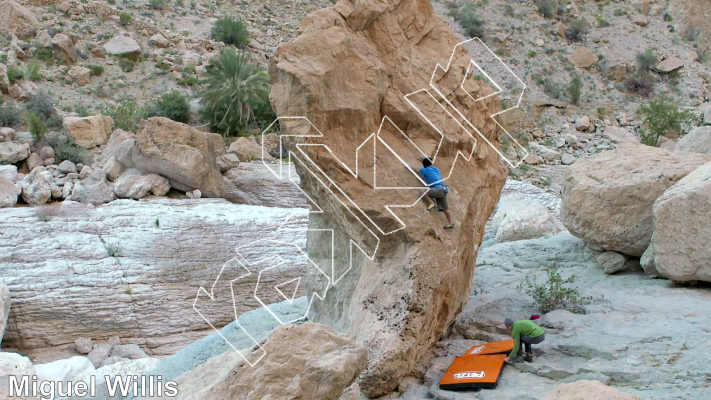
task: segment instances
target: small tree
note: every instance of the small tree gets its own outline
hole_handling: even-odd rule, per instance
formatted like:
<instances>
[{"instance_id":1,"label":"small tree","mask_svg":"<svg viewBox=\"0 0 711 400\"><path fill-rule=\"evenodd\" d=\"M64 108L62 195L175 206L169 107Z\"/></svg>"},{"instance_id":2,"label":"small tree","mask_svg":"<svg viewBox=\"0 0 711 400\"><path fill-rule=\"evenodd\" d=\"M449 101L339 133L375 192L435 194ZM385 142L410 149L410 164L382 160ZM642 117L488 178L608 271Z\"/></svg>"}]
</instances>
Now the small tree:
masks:
<instances>
[{"instance_id":1,"label":"small tree","mask_svg":"<svg viewBox=\"0 0 711 400\"><path fill-rule=\"evenodd\" d=\"M233 45L237 47L241 47L247 44L251 38L244 22L240 19L235 19L231 17L225 17L217 20L211 30L210 36L214 40L223 42L229 45Z\"/></svg>"},{"instance_id":2,"label":"small tree","mask_svg":"<svg viewBox=\"0 0 711 400\"><path fill-rule=\"evenodd\" d=\"M471 3L465 3L452 12L452 16L459 22L462 27L470 37L484 37L484 28L485 22L482 18L478 16L474 7Z\"/></svg>"},{"instance_id":3,"label":"small tree","mask_svg":"<svg viewBox=\"0 0 711 400\"><path fill-rule=\"evenodd\" d=\"M565 279L562 278L557 268L553 267L546 267L547 279L544 283L539 284L528 276L518 285L517 290L520 292L524 292L533 298L536 304L540 309L542 313L547 313L558 308L570 308L574 310L579 310L581 306L588 304L592 301L592 296L582 296L576 287L567 287L575 282L576 277L573 275Z\"/></svg>"},{"instance_id":4,"label":"small tree","mask_svg":"<svg viewBox=\"0 0 711 400\"><path fill-rule=\"evenodd\" d=\"M139 123L144 116L141 110L134 100L128 99L123 99L116 107L106 110L104 114L111 116L114 122L115 128L135 132L139 127Z\"/></svg>"},{"instance_id":5,"label":"small tree","mask_svg":"<svg viewBox=\"0 0 711 400\"><path fill-rule=\"evenodd\" d=\"M575 75L567 89L569 95L572 103L578 105L580 97L582 93L583 82L581 77L579 75Z\"/></svg>"},{"instance_id":6,"label":"small tree","mask_svg":"<svg viewBox=\"0 0 711 400\"><path fill-rule=\"evenodd\" d=\"M126 11L119 13L119 21L120 25L125 26L132 22L132 15L128 12L124 12Z\"/></svg>"},{"instance_id":7,"label":"small tree","mask_svg":"<svg viewBox=\"0 0 711 400\"><path fill-rule=\"evenodd\" d=\"M674 100L664 95L659 95L647 104L640 107L640 110L644 116L644 123L648 126L648 131L641 131L641 142L650 146L657 146L660 137L670 132L682 132L682 124L692 121L694 117L690 111L680 109Z\"/></svg>"},{"instance_id":8,"label":"small tree","mask_svg":"<svg viewBox=\"0 0 711 400\"><path fill-rule=\"evenodd\" d=\"M636 55L636 60L639 73L645 72L651 69L655 65L657 61L657 57L651 49L646 49L645 51L641 52Z\"/></svg>"},{"instance_id":9,"label":"small tree","mask_svg":"<svg viewBox=\"0 0 711 400\"><path fill-rule=\"evenodd\" d=\"M553 18L555 15L557 4L555 0L536 0L535 3L538 9L538 13L546 18Z\"/></svg>"},{"instance_id":10,"label":"small tree","mask_svg":"<svg viewBox=\"0 0 711 400\"><path fill-rule=\"evenodd\" d=\"M225 136L233 135L238 132L252 120L255 114L255 109L268 102L268 97L270 88L268 76L264 68L250 61L248 55L243 52L237 52L233 47L220 51L218 56L211 58L205 88L201 94L201 105L200 116L205 120L209 121L214 128Z\"/></svg>"},{"instance_id":11,"label":"small tree","mask_svg":"<svg viewBox=\"0 0 711 400\"><path fill-rule=\"evenodd\" d=\"M566 29L566 38L571 41L576 42L582 42L589 30L589 25L587 21L583 18L574 20L570 23Z\"/></svg>"}]
</instances>

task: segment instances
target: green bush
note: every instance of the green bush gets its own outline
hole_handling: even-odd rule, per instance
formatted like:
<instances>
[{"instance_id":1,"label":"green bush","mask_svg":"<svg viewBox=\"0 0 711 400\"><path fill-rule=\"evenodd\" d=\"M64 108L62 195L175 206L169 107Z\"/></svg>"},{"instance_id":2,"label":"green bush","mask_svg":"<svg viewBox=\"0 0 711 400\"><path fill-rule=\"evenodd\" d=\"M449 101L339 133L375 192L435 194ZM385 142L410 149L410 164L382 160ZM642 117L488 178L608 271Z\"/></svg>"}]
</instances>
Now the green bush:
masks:
<instances>
[{"instance_id":1,"label":"green bush","mask_svg":"<svg viewBox=\"0 0 711 400\"><path fill-rule=\"evenodd\" d=\"M119 15L119 21L122 26L125 26L131 23L132 19L132 15L128 12L121 12Z\"/></svg>"},{"instance_id":2,"label":"green bush","mask_svg":"<svg viewBox=\"0 0 711 400\"><path fill-rule=\"evenodd\" d=\"M104 67L100 65L95 65L91 64L93 65L88 65L87 67L90 71L90 75L93 76L98 76L102 75L104 71Z\"/></svg>"},{"instance_id":3,"label":"green bush","mask_svg":"<svg viewBox=\"0 0 711 400\"><path fill-rule=\"evenodd\" d=\"M36 59L45 62L46 66L50 66L52 65L54 61L53 52L52 48L40 48L35 52L34 57Z\"/></svg>"},{"instance_id":4,"label":"green bush","mask_svg":"<svg viewBox=\"0 0 711 400\"><path fill-rule=\"evenodd\" d=\"M116 107L104 110L104 114L112 117L115 128L135 132L139 127L140 122L145 116L143 112L133 100L129 99L122 100Z\"/></svg>"},{"instance_id":5,"label":"green bush","mask_svg":"<svg viewBox=\"0 0 711 400\"><path fill-rule=\"evenodd\" d=\"M582 306L588 304L592 301L592 297L588 296L582 296L579 290L575 287L567 287L575 282L576 276L572 275L566 279L562 278L557 268L553 267L546 268L547 278L545 282L540 284L530 278L530 276L526 276L525 280L518 285L517 290L520 292L524 292L533 298L535 303L542 313L547 313L558 308L567 308L573 311L580 311Z\"/></svg>"},{"instance_id":6,"label":"green bush","mask_svg":"<svg viewBox=\"0 0 711 400\"><path fill-rule=\"evenodd\" d=\"M43 141L46 133L50 130L49 129L43 120L34 112L27 112L24 116L27 122L28 128L35 142Z\"/></svg>"},{"instance_id":7,"label":"green bush","mask_svg":"<svg viewBox=\"0 0 711 400\"><path fill-rule=\"evenodd\" d=\"M629 92L644 96L650 96L654 91L654 87L656 82L656 78L648 71L644 71L628 77L625 81L624 84L625 89Z\"/></svg>"},{"instance_id":8,"label":"green bush","mask_svg":"<svg viewBox=\"0 0 711 400\"><path fill-rule=\"evenodd\" d=\"M119 60L118 64L121 70L125 72L132 72L135 66L135 62L134 61L130 59L125 57L121 57Z\"/></svg>"},{"instance_id":9,"label":"green bush","mask_svg":"<svg viewBox=\"0 0 711 400\"><path fill-rule=\"evenodd\" d=\"M690 111L679 109L678 104L672 99L664 95L659 95L647 104L641 106L640 110L644 117L643 123L647 126L647 130L641 133L642 143L652 146L657 146L660 137L671 132L675 132L682 133L683 128L682 124L688 123L694 120L694 115Z\"/></svg>"},{"instance_id":10,"label":"green bush","mask_svg":"<svg viewBox=\"0 0 711 400\"><path fill-rule=\"evenodd\" d=\"M176 82L178 85L185 86L194 86L198 84L199 83L198 79L192 76L188 76L177 80Z\"/></svg>"},{"instance_id":11,"label":"green bush","mask_svg":"<svg viewBox=\"0 0 711 400\"><path fill-rule=\"evenodd\" d=\"M24 75L24 74L20 69L12 67L10 67L9 69L8 67L7 75L9 80L11 84L19 80L23 79Z\"/></svg>"},{"instance_id":12,"label":"green bush","mask_svg":"<svg viewBox=\"0 0 711 400\"><path fill-rule=\"evenodd\" d=\"M22 114L21 110L13 103L9 101L5 102L0 99L0 127L10 127L15 128L21 125L23 121Z\"/></svg>"},{"instance_id":13,"label":"green bush","mask_svg":"<svg viewBox=\"0 0 711 400\"><path fill-rule=\"evenodd\" d=\"M504 15L511 17L515 17L515 13L513 8L511 5L507 4L504 7Z\"/></svg>"},{"instance_id":14,"label":"green bush","mask_svg":"<svg viewBox=\"0 0 711 400\"><path fill-rule=\"evenodd\" d=\"M246 45L250 39L250 35L245 24L241 19L237 19L230 17L225 17L217 20L211 30L210 36L213 40L220 41L226 44L241 47Z\"/></svg>"},{"instance_id":15,"label":"green bush","mask_svg":"<svg viewBox=\"0 0 711 400\"><path fill-rule=\"evenodd\" d=\"M546 18L554 18L557 6L557 2L554 0L535 0L535 3L538 9L538 13Z\"/></svg>"},{"instance_id":16,"label":"green bush","mask_svg":"<svg viewBox=\"0 0 711 400\"><path fill-rule=\"evenodd\" d=\"M583 82L581 77L579 75L575 75L571 81L567 89L569 95L572 103L576 105L579 103L580 97L582 93Z\"/></svg>"},{"instance_id":17,"label":"green bush","mask_svg":"<svg viewBox=\"0 0 711 400\"><path fill-rule=\"evenodd\" d=\"M156 115L162 116L178 122L188 123L190 119L189 112L189 105L185 96L176 90L169 93L163 94L160 99L155 102L155 110L157 111ZM153 113L149 111L149 116Z\"/></svg>"},{"instance_id":18,"label":"green bush","mask_svg":"<svg viewBox=\"0 0 711 400\"><path fill-rule=\"evenodd\" d=\"M641 52L636 55L636 60L638 71L642 72L647 71L653 68L657 61L657 57L651 49L646 49L645 51Z\"/></svg>"},{"instance_id":19,"label":"green bush","mask_svg":"<svg viewBox=\"0 0 711 400\"><path fill-rule=\"evenodd\" d=\"M485 32L484 28L485 22L482 18L478 16L473 4L469 3L466 3L453 10L452 15L460 24L469 37L483 37Z\"/></svg>"},{"instance_id":20,"label":"green bush","mask_svg":"<svg viewBox=\"0 0 711 400\"><path fill-rule=\"evenodd\" d=\"M598 15L594 17L598 28L607 27L611 26L611 24L606 20L601 16L603 15Z\"/></svg>"},{"instance_id":21,"label":"green bush","mask_svg":"<svg viewBox=\"0 0 711 400\"><path fill-rule=\"evenodd\" d=\"M211 58L205 88L201 93L201 105L200 116L205 120L209 121L214 129L226 136L234 135L247 125L255 116L255 109L268 103L268 97L270 88L268 75L265 69L257 64L250 61L248 55L243 52L237 52L233 47L220 51L218 56Z\"/></svg>"},{"instance_id":22,"label":"green bush","mask_svg":"<svg viewBox=\"0 0 711 400\"><path fill-rule=\"evenodd\" d=\"M34 60L28 63L27 68L27 75L29 79L33 81L37 81L41 79L43 79L43 77L40 71L40 66L38 62Z\"/></svg>"},{"instance_id":23,"label":"green bush","mask_svg":"<svg viewBox=\"0 0 711 400\"><path fill-rule=\"evenodd\" d=\"M149 0L149 7L155 10L160 10L164 8L165 4L165 0Z\"/></svg>"},{"instance_id":24,"label":"green bush","mask_svg":"<svg viewBox=\"0 0 711 400\"><path fill-rule=\"evenodd\" d=\"M576 42L581 42L585 37L589 31L589 25L585 19L581 18L573 21L569 23L566 29L566 38L571 41Z\"/></svg>"},{"instance_id":25,"label":"green bush","mask_svg":"<svg viewBox=\"0 0 711 400\"><path fill-rule=\"evenodd\" d=\"M34 113L50 127L61 127L63 123L62 117L56 112L54 105L55 104L53 99L46 91L41 91L36 94L31 96L25 105L25 110L29 113Z\"/></svg>"},{"instance_id":26,"label":"green bush","mask_svg":"<svg viewBox=\"0 0 711 400\"><path fill-rule=\"evenodd\" d=\"M91 153L84 147L76 145L71 139L67 139L67 141L52 147L55 149L55 161L59 163L64 160L68 160L76 164L79 163L90 164L92 159Z\"/></svg>"}]
</instances>

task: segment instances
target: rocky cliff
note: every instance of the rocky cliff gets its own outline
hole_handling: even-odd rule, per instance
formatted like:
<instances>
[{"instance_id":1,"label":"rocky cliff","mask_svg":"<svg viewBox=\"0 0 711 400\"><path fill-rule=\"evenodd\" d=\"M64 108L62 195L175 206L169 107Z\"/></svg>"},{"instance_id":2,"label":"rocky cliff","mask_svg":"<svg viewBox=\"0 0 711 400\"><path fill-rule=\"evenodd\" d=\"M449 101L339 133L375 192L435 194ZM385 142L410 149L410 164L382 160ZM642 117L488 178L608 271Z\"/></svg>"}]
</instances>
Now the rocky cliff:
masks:
<instances>
[{"instance_id":1,"label":"rocky cliff","mask_svg":"<svg viewBox=\"0 0 711 400\"><path fill-rule=\"evenodd\" d=\"M276 49L270 68L272 83L271 101L279 117L306 116L312 123L282 119L282 128L287 134L307 136L288 140L304 190L324 212L310 215L308 256L329 267L335 287L329 290L324 301L314 303L315 320L335 327L365 342L370 351L369 363L360 380L363 392L371 398L393 390L419 357L446 331L449 324L467 301L474 272L477 246L481 243L484 226L497 201L506 177L506 168L493 148L485 143L484 138L498 146L497 124L488 116L500 110L494 91L471 77L466 86L461 84L472 56L462 47L454 48L459 41L448 25L435 15L428 0L342 1L333 7L315 11L301 22L299 38ZM434 159L451 189L448 198L456 229L448 232L442 213L428 212L424 203L418 201L423 184L404 164L418 164L425 155ZM421 91L406 100L405 96L427 86L437 63L448 66L432 80L440 93ZM446 116L454 107L477 128L479 135L458 119ZM429 124L424 114L436 123L440 132ZM333 241L323 231L333 229ZM333 267L329 257L333 248Z\"/></svg>"},{"instance_id":2,"label":"rocky cliff","mask_svg":"<svg viewBox=\"0 0 711 400\"><path fill-rule=\"evenodd\" d=\"M269 236L288 215L298 210L236 205L217 199L187 200L154 199L140 201L120 200L95 208L72 202L65 202L55 206L0 209L0 280L8 286L13 302L2 346L27 350L69 344L81 336L100 340L115 336L140 345L154 355L170 354L205 334L209 326L192 308L199 286L210 287L224 263L235 257L235 248ZM234 320L232 303L209 303L203 311L218 328ZM260 276L264 284L302 275L306 260L295 256L287 270ZM305 245L305 234L297 231L285 231L272 234L274 239ZM255 299L237 304L237 314L260 307ZM242 251L246 256L270 252L267 248L256 246ZM246 291L253 290L257 277L240 280ZM265 295L268 303L284 300L275 292ZM305 225L305 218L297 218L295 223Z\"/></svg>"}]
</instances>

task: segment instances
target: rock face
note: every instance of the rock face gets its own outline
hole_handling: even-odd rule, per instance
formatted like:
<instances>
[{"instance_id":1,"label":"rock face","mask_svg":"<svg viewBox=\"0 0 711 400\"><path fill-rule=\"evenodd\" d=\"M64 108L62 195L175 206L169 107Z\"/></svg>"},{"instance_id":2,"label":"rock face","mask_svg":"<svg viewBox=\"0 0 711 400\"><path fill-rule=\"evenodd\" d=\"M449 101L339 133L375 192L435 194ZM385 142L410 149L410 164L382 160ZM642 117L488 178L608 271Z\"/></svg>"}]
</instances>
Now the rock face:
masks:
<instances>
[{"instance_id":1,"label":"rock face","mask_svg":"<svg viewBox=\"0 0 711 400\"><path fill-rule=\"evenodd\" d=\"M608 386L598 381L583 380L577 382L560 385L546 395L542 400L586 400L590 399L603 400L644 400L637 396Z\"/></svg>"},{"instance_id":2,"label":"rock face","mask_svg":"<svg viewBox=\"0 0 711 400\"><path fill-rule=\"evenodd\" d=\"M3 280L12 294L13 308L3 342L4 347L30 349L72 344L78 338L86 336L100 342L114 335L125 339L123 344L138 344L151 355L170 354L205 334L210 327L192 308L199 286L210 287L224 264L235 256L234 249L265 237L305 246L305 231L275 231L288 215L300 210L236 205L222 199L184 200L153 199L137 201L120 199L93 209L74 202L64 202L42 208L43 214L50 216L46 222L38 223L37 208L0 209L0 262ZM305 258L293 258L290 269L278 273L263 274L261 279L269 286L304 275ZM220 303L206 309L218 328L234 320L232 305ZM260 307L254 299L240 304L236 312L241 313ZM257 277L253 276L236 286L240 290L253 290ZM265 298L266 303L284 300L280 294L269 292ZM251 255L267 253L271 250L262 246L246 250ZM296 227L305 228L307 223L305 212L295 219ZM93 347L109 346L103 357L97 356L98 364L108 356L112 346L100 344ZM41 285L44 289L38 294L36 286Z\"/></svg>"},{"instance_id":3,"label":"rock face","mask_svg":"<svg viewBox=\"0 0 711 400\"><path fill-rule=\"evenodd\" d=\"M9 291L7 287L4 283L0 283L0 344L2 343L2 339L5 331L9 314L11 304L11 300Z\"/></svg>"},{"instance_id":4,"label":"rock face","mask_svg":"<svg viewBox=\"0 0 711 400\"><path fill-rule=\"evenodd\" d=\"M0 143L0 161L4 164L13 164L21 161L29 157L30 153L30 148L29 144L25 143L18 143L10 141Z\"/></svg>"},{"instance_id":5,"label":"rock face","mask_svg":"<svg viewBox=\"0 0 711 400\"><path fill-rule=\"evenodd\" d=\"M698 154L686 154L674 153L667 150L638 144L623 143L616 149L579 160L571 166L563 186L561 215L564 225L573 234L592 244L604 249L634 256L641 256L651 241L653 223L652 208L655 200L668 188L699 166L709 161L709 157Z\"/></svg>"},{"instance_id":6,"label":"rock face","mask_svg":"<svg viewBox=\"0 0 711 400\"><path fill-rule=\"evenodd\" d=\"M676 281L692 281L696 280L711 281L711 249L708 245L711 241L711 226L708 219L711 211L711 163L707 163L680 180L657 199L654 205L654 230L652 241L655 268L658 274Z\"/></svg>"},{"instance_id":7,"label":"rock face","mask_svg":"<svg viewBox=\"0 0 711 400\"><path fill-rule=\"evenodd\" d=\"M52 38L52 44L55 57L59 60L69 65L71 65L75 63L78 57L76 49L70 37L62 33L59 33Z\"/></svg>"},{"instance_id":8,"label":"rock face","mask_svg":"<svg viewBox=\"0 0 711 400\"><path fill-rule=\"evenodd\" d=\"M106 144L112 131L113 125L112 117L101 115L100 116L80 117L68 117L64 118L64 125L67 130L76 144L81 146L90 148L100 145Z\"/></svg>"},{"instance_id":9,"label":"rock face","mask_svg":"<svg viewBox=\"0 0 711 400\"><path fill-rule=\"evenodd\" d=\"M300 37L278 48L271 59L270 73L273 84L270 99L278 116L306 116L325 136L288 140L289 150L308 155L331 181L362 210L356 217L338 201L303 164L296 162L302 188L325 213L311 215L309 226L313 229L334 229L335 287L329 290L324 301L313 302L314 321L326 323L365 342L371 352L368 366L358 382L364 394L373 398L393 390L422 354L445 332L449 323L466 303L475 266L476 249L481 242L484 226L494 207L505 180L506 170L495 151L487 145L477 145L470 162L458 162L448 182L451 189L448 198L457 229L453 232L443 230L444 221L438 213L428 213L423 203L396 211L399 221L384 207L393 204L412 205L419 196L419 190L374 190L373 151L359 153L370 165L360 167L358 180L341 165L355 166L356 151L384 123L379 135L405 162L418 163L423 153L436 158L435 164L444 171L450 169L457 151L471 151L473 141L452 120L443 117L440 105L424 98L413 99L426 114L439 116L444 138L404 100L405 95L427 86L436 63L446 64L452 55L452 68L434 79L447 98L491 141L497 144L496 125L488 116L499 108L495 95L475 103L461 88L462 74L472 59L461 46L452 54L459 39L435 13L427 0L355 1L341 1L334 7L321 9L307 16L300 25ZM378 157L378 182L391 187L418 187L421 183L396 157ZM319 262L330 263L331 242L313 231L309 235L309 256ZM282 128L289 134L316 134L302 121L283 121ZM490 88L472 84L473 98L494 92ZM350 260L351 239L369 254L376 252L372 261L355 247ZM297 142L326 145L331 152L318 145L295 149ZM404 135L424 151L417 152ZM393 154L382 145L379 154Z\"/></svg>"},{"instance_id":10,"label":"rock face","mask_svg":"<svg viewBox=\"0 0 711 400\"><path fill-rule=\"evenodd\" d=\"M497 242L502 242L537 238L550 234L559 232L565 229L561 222L542 204L534 200L533 201L521 195L511 194L500 198L497 209L493 217L493 222L495 229L495 235Z\"/></svg>"},{"instance_id":11,"label":"rock face","mask_svg":"<svg viewBox=\"0 0 711 400\"><path fill-rule=\"evenodd\" d=\"M687 152L700 153L711 157L711 126L706 126L702 127L697 127L693 129L677 142L676 150L680 152Z\"/></svg>"},{"instance_id":12,"label":"rock face","mask_svg":"<svg viewBox=\"0 0 711 400\"><path fill-rule=\"evenodd\" d=\"M9 207L13 207L17 202L18 196L20 195L21 191L14 183L4 177L0 176L0 208Z\"/></svg>"},{"instance_id":13,"label":"rock face","mask_svg":"<svg viewBox=\"0 0 711 400\"><path fill-rule=\"evenodd\" d=\"M32 12L13 0L3 0L0 4L0 31L7 33L16 35L20 39L30 39L35 37L40 24Z\"/></svg>"},{"instance_id":14,"label":"rock face","mask_svg":"<svg viewBox=\"0 0 711 400\"><path fill-rule=\"evenodd\" d=\"M292 398L338 399L355 380L366 365L368 352L364 346L353 338L335 331L331 328L320 324L306 323L302 325L292 325L280 326L271 333L263 346L266 352L264 358L253 367L245 362L233 351L229 351L208 361L197 368L180 376L177 380L180 390L177 400L206 400L218 398L237 398L247 400L282 398L285 392Z\"/></svg>"},{"instance_id":15,"label":"rock face","mask_svg":"<svg viewBox=\"0 0 711 400\"><path fill-rule=\"evenodd\" d=\"M187 125L162 117L153 117L141 122L141 126L136 136L135 145L131 151L131 162L134 166L147 173L155 173L168 178L171 186L179 190L188 191L199 189L203 197L223 197L225 193L225 183L216 165L214 143L206 134ZM113 153L117 160L123 163L122 159Z\"/></svg>"}]
</instances>

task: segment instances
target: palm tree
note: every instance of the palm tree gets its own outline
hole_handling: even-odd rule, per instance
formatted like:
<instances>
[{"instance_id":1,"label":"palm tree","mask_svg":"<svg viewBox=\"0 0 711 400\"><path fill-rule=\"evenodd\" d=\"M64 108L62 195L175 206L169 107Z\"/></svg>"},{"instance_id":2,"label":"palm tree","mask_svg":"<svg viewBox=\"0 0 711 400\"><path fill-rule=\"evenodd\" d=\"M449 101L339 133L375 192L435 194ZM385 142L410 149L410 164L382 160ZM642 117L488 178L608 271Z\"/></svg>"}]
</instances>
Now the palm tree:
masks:
<instances>
[{"instance_id":1,"label":"palm tree","mask_svg":"<svg viewBox=\"0 0 711 400\"><path fill-rule=\"evenodd\" d=\"M213 128L224 136L229 136L238 132L254 118L254 109L268 102L268 97L270 88L268 74L264 68L255 63L251 62L247 54L231 47L221 51L218 56L211 58L208 71L207 84L201 95L201 118L210 121Z\"/></svg>"}]
</instances>

